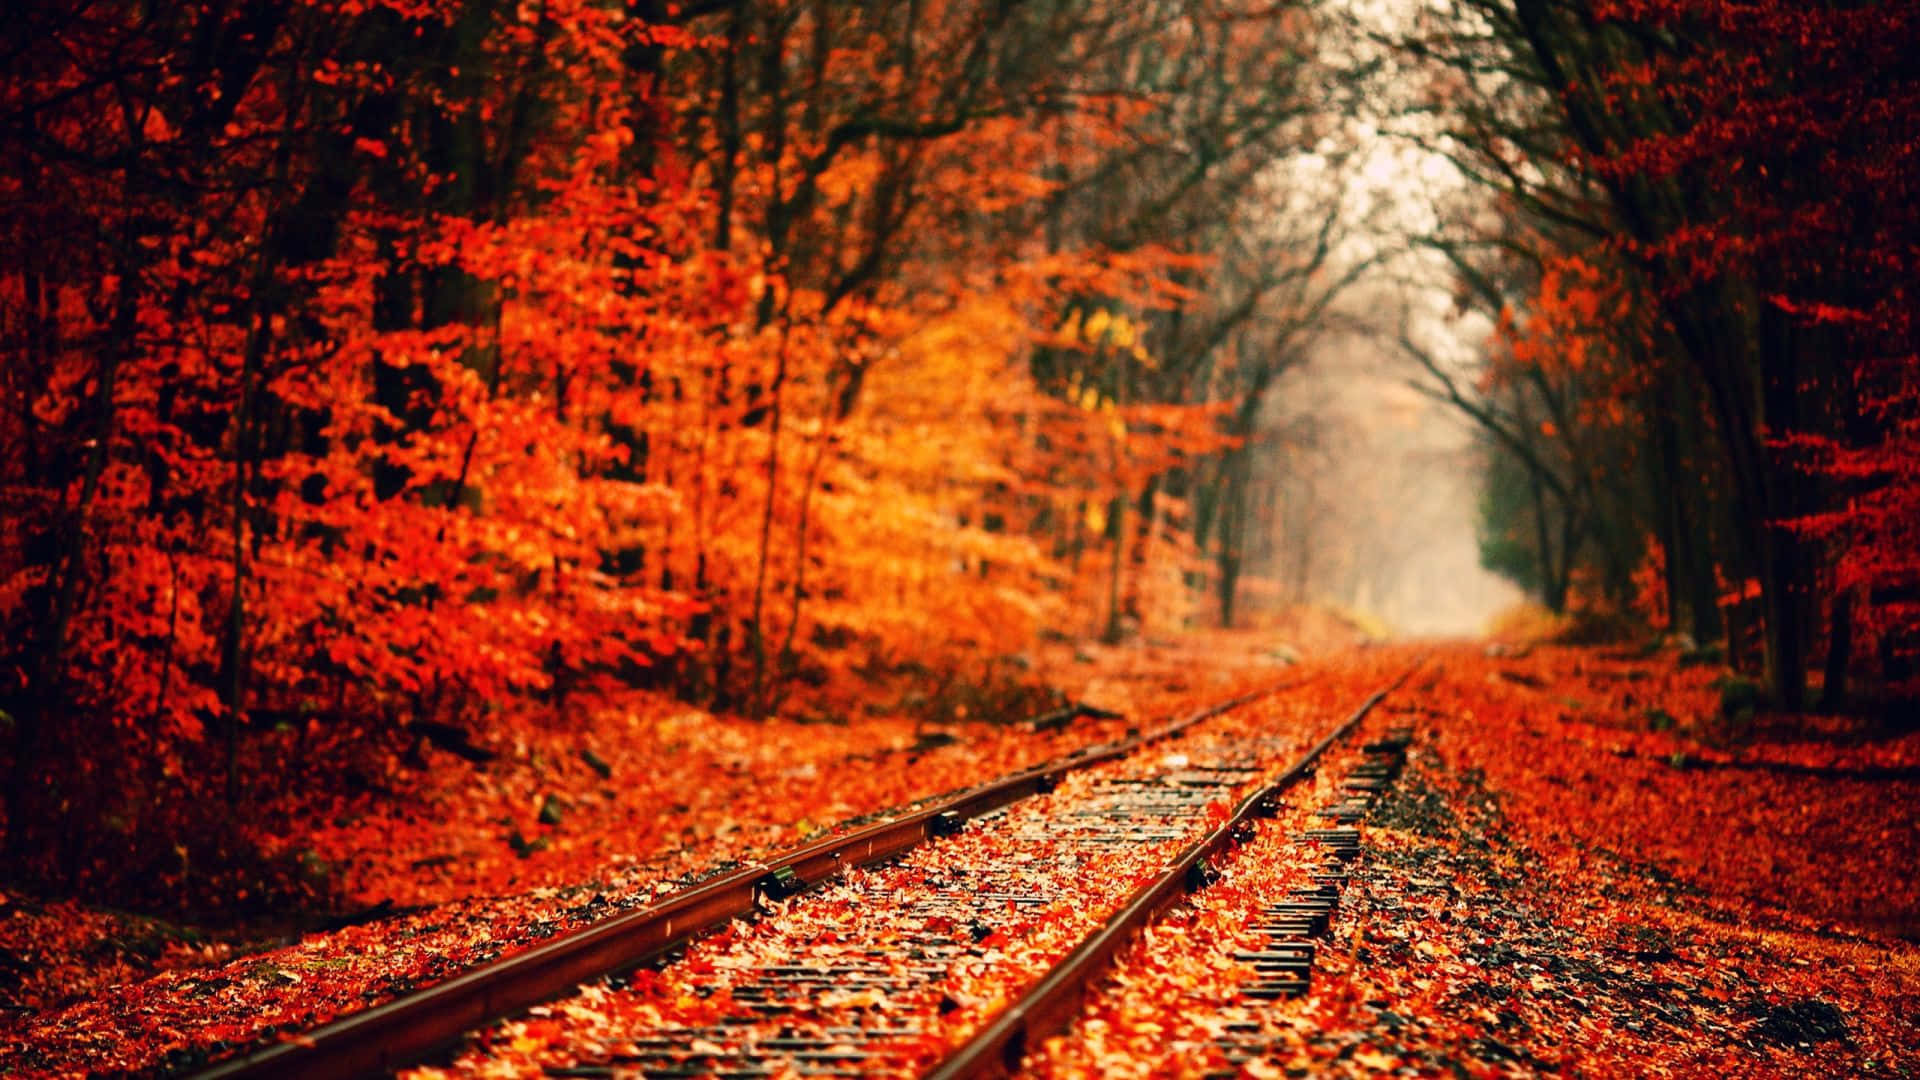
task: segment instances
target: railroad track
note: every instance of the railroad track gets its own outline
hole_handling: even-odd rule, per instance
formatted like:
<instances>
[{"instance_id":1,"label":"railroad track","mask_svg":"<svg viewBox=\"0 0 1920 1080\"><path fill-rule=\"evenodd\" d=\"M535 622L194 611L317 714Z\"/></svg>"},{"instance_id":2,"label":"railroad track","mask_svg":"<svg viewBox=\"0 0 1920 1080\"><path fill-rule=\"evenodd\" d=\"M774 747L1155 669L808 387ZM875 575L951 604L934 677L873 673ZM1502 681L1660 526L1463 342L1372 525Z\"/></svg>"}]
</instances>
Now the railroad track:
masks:
<instances>
[{"instance_id":1,"label":"railroad track","mask_svg":"<svg viewBox=\"0 0 1920 1080\"><path fill-rule=\"evenodd\" d=\"M1010 1070L1033 1041L1069 1021L1089 983L1139 927L1210 878L1213 861L1366 716L1391 687L1373 694L1318 739L1235 720L1235 710L1290 687L1279 686L1228 701L1124 741L1099 747L745 868L651 905L205 1071L201 1077L348 1077L390 1072L467 1040L458 1071L542 1071L554 1076L976 1075ZM1303 986L1297 945L1275 945L1275 993ZM521 1056L516 1066L486 1060L503 1048ZM1342 847L1330 833L1319 842L1336 856Z\"/></svg>"},{"instance_id":2,"label":"railroad track","mask_svg":"<svg viewBox=\"0 0 1920 1080\"><path fill-rule=\"evenodd\" d=\"M1230 812L1202 837L1185 847L1160 876L1134 893L1124 906L1009 1008L969 1038L928 1074L939 1080L1011 1073L1043 1038L1066 1028L1079 1014L1096 981L1135 935L1175 904L1218 878L1217 862L1236 845L1254 838L1254 820L1278 814L1290 790L1314 776L1319 761L1336 742L1350 733L1391 690L1405 680L1410 670L1389 686L1373 693L1346 719L1282 771L1244 792ZM1257 976L1242 987L1242 997L1250 1002L1303 995L1308 989L1316 941L1327 933L1347 878L1347 863L1361 851L1357 822L1398 771L1412 731L1398 728L1365 747L1365 763L1340 785L1340 798L1315 812L1330 824L1304 830L1295 839L1313 861L1307 885L1275 898L1244 931L1260 939L1257 949L1233 951L1234 958L1252 967ZM1240 1062L1259 1055L1253 1040L1224 1038L1223 1054Z\"/></svg>"}]
</instances>

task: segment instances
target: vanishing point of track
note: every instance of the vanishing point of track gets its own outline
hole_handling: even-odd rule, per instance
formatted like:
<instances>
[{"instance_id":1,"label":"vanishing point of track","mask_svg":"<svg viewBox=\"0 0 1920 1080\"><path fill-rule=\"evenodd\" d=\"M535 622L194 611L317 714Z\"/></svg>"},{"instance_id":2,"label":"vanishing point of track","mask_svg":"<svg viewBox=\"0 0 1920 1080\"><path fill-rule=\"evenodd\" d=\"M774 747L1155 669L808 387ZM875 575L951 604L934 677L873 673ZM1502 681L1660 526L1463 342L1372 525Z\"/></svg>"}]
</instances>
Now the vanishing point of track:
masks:
<instances>
[{"instance_id":1,"label":"vanishing point of track","mask_svg":"<svg viewBox=\"0 0 1920 1080\"><path fill-rule=\"evenodd\" d=\"M1098 746L750 866L262 1050L219 1064L201 1077L349 1077L381 1074L444 1053L489 1024L565 998L587 983L617 1016L621 999L668 993L691 1006L667 1017L641 1002L642 1029L585 1031L570 1064L545 1069L565 1076L990 1075L1012 1070L1028 1048L1072 1021L1086 991L1121 947L1168 906L1212 881L1214 861L1251 833L1251 819L1273 814L1287 791L1310 777L1325 752L1353 730L1404 676L1369 696L1308 746L1306 733L1248 730L1212 732L1206 722L1298 685L1296 681L1235 698L1115 743ZM1311 888L1277 902L1259 930L1272 944L1244 957L1269 977L1254 992L1279 997L1305 992L1312 958L1311 938L1324 931L1357 841L1349 825L1396 770L1407 732L1368 746L1371 755L1347 783L1348 803L1321 811L1335 825L1300 837L1324 860ZM674 971L674 959L698 937L698 972ZM824 934L808 906L830 905L839 921ZM670 991L662 979L691 981Z\"/></svg>"}]
</instances>

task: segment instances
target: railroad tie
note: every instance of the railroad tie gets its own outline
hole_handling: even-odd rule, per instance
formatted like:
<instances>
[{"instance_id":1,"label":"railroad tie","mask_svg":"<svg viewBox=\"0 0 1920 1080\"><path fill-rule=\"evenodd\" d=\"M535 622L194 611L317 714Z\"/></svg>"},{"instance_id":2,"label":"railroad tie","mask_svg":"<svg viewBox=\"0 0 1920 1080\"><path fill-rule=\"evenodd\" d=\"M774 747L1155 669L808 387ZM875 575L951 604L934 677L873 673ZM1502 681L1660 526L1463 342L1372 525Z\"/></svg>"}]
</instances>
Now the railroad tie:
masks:
<instances>
[{"instance_id":1,"label":"railroad tie","mask_svg":"<svg viewBox=\"0 0 1920 1080\"><path fill-rule=\"evenodd\" d=\"M1246 1002L1269 1002L1302 996L1309 992L1317 939L1328 935L1342 892L1351 879L1349 865L1361 852L1360 822L1401 773L1413 734L1409 727L1396 727L1383 738L1363 746L1363 759L1338 784L1339 800L1314 812L1317 817L1333 821L1332 827L1307 828L1295 837L1297 843L1322 852L1329 861L1309 867L1306 878L1310 885L1289 890L1282 900L1264 905L1244 928L1262 943L1257 949L1238 949L1232 958L1251 967L1255 976L1240 986L1239 997ZM1223 1077L1238 1075L1238 1067L1269 1052L1262 1025L1256 1018L1228 1022L1214 1045L1234 1068L1205 1074Z\"/></svg>"}]
</instances>

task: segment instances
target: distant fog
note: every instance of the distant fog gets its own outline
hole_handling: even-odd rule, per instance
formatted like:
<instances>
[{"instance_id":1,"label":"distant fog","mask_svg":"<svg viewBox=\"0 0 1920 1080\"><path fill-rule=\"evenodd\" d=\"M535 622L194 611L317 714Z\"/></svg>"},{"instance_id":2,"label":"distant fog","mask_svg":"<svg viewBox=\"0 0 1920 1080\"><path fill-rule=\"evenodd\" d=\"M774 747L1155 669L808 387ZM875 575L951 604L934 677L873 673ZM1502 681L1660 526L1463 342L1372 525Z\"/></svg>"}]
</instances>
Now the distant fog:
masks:
<instances>
[{"instance_id":1,"label":"distant fog","mask_svg":"<svg viewBox=\"0 0 1920 1080\"><path fill-rule=\"evenodd\" d=\"M1378 620L1395 636L1479 635L1493 616L1523 599L1519 589L1480 567L1475 529L1483 452L1458 414L1409 388L1410 363L1387 356L1381 343L1361 334L1343 334L1325 339L1305 366L1288 374L1267 396L1267 437L1256 460L1256 486L1265 510L1258 538L1251 538L1251 572L1278 585L1278 600L1329 603Z\"/></svg>"}]
</instances>

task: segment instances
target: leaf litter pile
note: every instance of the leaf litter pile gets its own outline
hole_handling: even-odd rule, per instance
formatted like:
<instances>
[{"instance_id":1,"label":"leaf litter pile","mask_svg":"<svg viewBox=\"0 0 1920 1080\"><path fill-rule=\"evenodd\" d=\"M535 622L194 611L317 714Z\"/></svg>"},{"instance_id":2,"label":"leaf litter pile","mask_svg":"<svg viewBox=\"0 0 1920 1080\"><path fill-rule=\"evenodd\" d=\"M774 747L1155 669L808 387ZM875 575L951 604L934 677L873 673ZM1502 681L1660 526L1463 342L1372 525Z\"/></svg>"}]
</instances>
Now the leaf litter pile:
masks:
<instances>
[{"instance_id":1,"label":"leaf litter pile","mask_svg":"<svg viewBox=\"0 0 1920 1080\"><path fill-rule=\"evenodd\" d=\"M1920 1023L1920 906L1908 883L1920 856L1911 820L1920 798L1920 736L1837 722L1784 726L1764 715L1741 729L1723 711L1714 672L1677 665L1671 653L1635 657L1572 647L1496 655L1462 646L1443 650L1388 702L1391 717L1418 729L1408 768L1364 826L1365 844L1303 998L1248 1004L1237 990L1256 974L1231 956L1250 909L1296 884L1310 863L1289 839L1314 800L1298 799L1225 862L1223 880L1173 911L1129 950L1070 1032L1038 1049L1025 1068L1050 1075L1201 1075L1224 1066L1219 1041L1261 1042L1251 1074L1693 1073L1910 1075L1920 1070L1913 1032ZM645 900L690 878L821 831L810 798L830 787L847 819L983 779L1119 733L1126 722L1082 719L1063 731L953 724L842 729L772 724L737 742L723 724L691 754L737 757L685 791L621 866L615 818L593 839L502 860L501 896L471 895L314 934L272 949L236 950L139 917L8 897L0 919L12 1005L0 1025L0 1070L28 1076L183 1066L377 1002ZM1015 862L1006 820L954 837L1047 904L1007 902L984 917L944 924L937 913L884 932L950 936L962 953L846 963L843 997L824 984L811 1047L843 1050L851 1027L893 1026L893 1048L852 1071L913 1072L1017 991L1179 844ZM924 850L892 867L850 877L697 944L679 964L599 987L491 1033L456 1069L492 1073L644 1050L645 1029L710 1027L754 998L696 986L738 981L778 943L845 948L871 908L870 889L965 892ZM1085 662L1077 690L1162 716L1275 676L1271 666L1240 666L1235 681L1195 685L1192 654L1117 677L1121 649ZM1373 649L1302 667L1319 677L1283 699L1329 722L1413 654ZM631 782L657 798L676 775L655 733L628 747L602 743L616 789ZM46 968L89 963L102 984L62 1007ZM524 833L547 837L600 824L584 811L542 831L528 796ZM1336 749L1316 783L1331 784L1351 750ZM449 815L440 843L451 843L472 813ZM1078 777L1039 804L1073 795Z\"/></svg>"}]
</instances>

